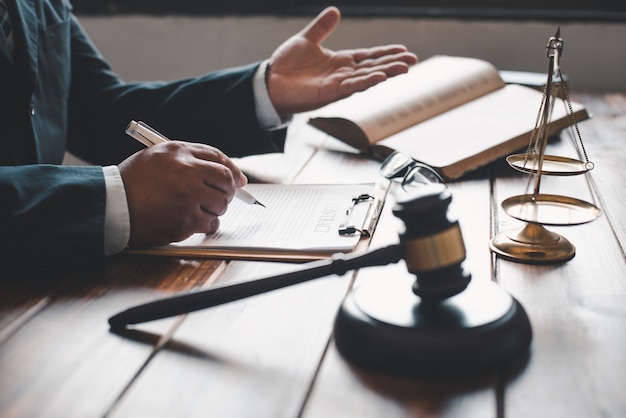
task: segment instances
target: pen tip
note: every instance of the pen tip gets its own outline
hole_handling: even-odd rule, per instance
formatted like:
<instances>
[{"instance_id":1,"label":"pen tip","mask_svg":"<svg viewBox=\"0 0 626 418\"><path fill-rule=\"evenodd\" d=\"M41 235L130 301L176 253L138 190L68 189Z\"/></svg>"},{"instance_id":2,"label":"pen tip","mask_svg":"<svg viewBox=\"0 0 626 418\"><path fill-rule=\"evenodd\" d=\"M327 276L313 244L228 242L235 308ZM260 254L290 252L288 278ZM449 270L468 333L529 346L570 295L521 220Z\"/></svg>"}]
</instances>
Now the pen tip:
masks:
<instances>
[{"instance_id":1,"label":"pen tip","mask_svg":"<svg viewBox=\"0 0 626 418\"><path fill-rule=\"evenodd\" d=\"M254 203L261 206L265 208L266 206L257 200L256 199Z\"/></svg>"}]
</instances>

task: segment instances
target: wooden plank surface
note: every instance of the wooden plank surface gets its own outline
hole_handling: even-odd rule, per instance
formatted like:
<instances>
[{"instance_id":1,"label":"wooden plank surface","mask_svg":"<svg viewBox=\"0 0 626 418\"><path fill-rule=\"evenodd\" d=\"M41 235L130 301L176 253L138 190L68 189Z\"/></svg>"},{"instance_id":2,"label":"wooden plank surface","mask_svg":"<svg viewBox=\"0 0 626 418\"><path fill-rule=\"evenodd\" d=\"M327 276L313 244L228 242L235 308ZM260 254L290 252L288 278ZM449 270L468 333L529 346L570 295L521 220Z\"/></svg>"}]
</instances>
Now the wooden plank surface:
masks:
<instances>
[{"instance_id":1,"label":"wooden plank surface","mask_svg":"<svg viewBox=\"0 0 626 418\"><path fill-rule=\"evenodd\" d=\"M626 290L626 267L623 250L617 236L624 237L623 232L615 233L611 226L623 221L624 206L623 193L615 193L624 186L623 170L616 170L614 164L618 164L625 151L623 139L618 141L623 110L587 99L595 118L580 124L584 142L591 159L596 163L589 184L584 176L561 178L546 178L545 189L593 202L590 185L598 196L603 216L589 224L563 227L547 227L552 231L562 234L578 248L574 258L568 262L552 265L530 265L497 260L497 281L522 302L530 317L534 333L531 356L528 365L521 375L507 384L505 396L505 417L547 416L587 417L592 416L624 416L626 412L626 397L623 390L626 385L626 360L623 354L626 350ZM495 194L499 200L523 190L526 184L525 175L500 175L496 179ZM501 231L521 224L499 210L497 223ZM571 142L562 134L562 141L549 146L550 153L559 154L568 152Z\"/></svg>"},{"instance_id":2,"label":"wooden plank surface","mask_svg":"<svg viewBox=\"0 0 626 418\"><path fill-rule=\"evenodd\" d=\"M304 417L407 417L427 416L432 417L459 417L478 416L487 418L497 416L498 394L496 376L492 375L456 381L433 381L395 377L360 369L349 364L337 351L335 344L331 343L328 354L325 358L304 411ZM473 274L473 280L491 280L488 244L489 234L489 210L490 198L488 188L484 187L488 179L478 177L463 184L450 184L454 199L449 215L459 219L468 254L465 266ZM396 265L363 269L359 270L354 287L366 286L370 283L404 277L407 273L405 264L401 262ZM392 205L386 205L385 211L371 245L375 248L398 241L398 232L402 223L391 214ZM468 202L472 202L472 210L464 210Z\"/></svg>"},{"instance_id":3,"label":"wooden plank surface","mask_svg":"<svg viewBox=\"0 0 626 418\"><path fill-rule=\"evenodd\" d=\"M591 160L596 165L590 173L591 180L599 195L607 218L620 243L623 253L626 249L626 218L623 211L626 206L626 195L623 191L626 186L626 94L595 94L575 95L573 99L584 101L592 115L592 119L580 124L581 134Z\"/></svg>"},{"instance_id":4,"label":"wooden plank surface","mask_svg":"<svg viewBox=\"0 0 626 418\"><path fill-rule=\"evenodd\" d=\"M296 417L326 346L336 309L345 294L350 276L325 278L191 314L185 320L173 336L174 340L194 348L194 352L189 354L164 349L157 354L113 411L112 417L143 416L173 416L200 417L213 416L246 417L253 413L255 417ZM293 266L248 262L233 262L229 267L223 281L258 278Z\"/></svg>"},{"instance_id":5,"label":"wooden plank surface","mask_svg":"<svg viewBox=\"0 0 626 418\"><path fill-rule=\"evenodd\" d=\"M107 410L149 357L153 347L113 335L108 330L107 318L117 311L158 296L189 289L204 281L221 262L202 262L167 259L146 259L135 256L121 256L110 261L104 270L72 274L50 296L46 306L17 329L0 347L0 410L3 416L100 416ZM163 334L174 325L173 321L163 321L151 327Z\"/></svg>"},{"instance_id":6,"label":"wooden plank surface","mask_svg":"<svg viewBox=\"0 0 626 418\"><path fill-rule=\"evenodd\" d=\"M348 289L352 273L343 276L325 278L188 315L173 335L172 340L194 348L194 354L186 355L168 350L167 346L154 357L146 369L112 411L114 417L134 416L143 414L171 416L179 414L183 407L185 416L250 416L250 411L254 411L254 417L293 417L299 414L330 338L335 314ZM347 172L364 174L358 182L370 182L377 174L377 164L365 158L356 163L370 168L353 169L353 161L339 152L329 154L310 141L317 135L323 144L325 136L321 137L310 127L310 132L303 134L307 148L313 146L314 152L308 156L305 170L299 170L293 181L299 183L336 183ZM287 270L297 269L299 265L233 261L220 279L221 283L256 279ZM332 158L341 159L343 165ZM353 175L348 182L357 178Z\"/></svg>"},{"instance_id":7,"label":"wooden plank surface","mask_svg":"<svg viewBox=\"0 0 626 418\"><path fill-rule=\"evenodd\" d=\"M361 370L350 365L335 349L331 327L338 307L352 287L407 273L402 264L360 270L357 275L333 276L184 316L146 323L123 336L109 333L107 318L130 306L167 295L212 286L215 281L228 282L253 279L299 266L291 264L174 259L124 255L109 259L104 268L52 276L14 272L0 281L0 417L194 416L317 417L361 417L472 416L491 417L566 416L571 417L626 416L626 356L626 261L624 255L626 232L623 162L626 158L626 97L622 94L578 94L572 99L586 103L594 118L580 124L587 151L595 166L588 178L548 179L541 186L598 203L604 213L597 221L584 225L554 228L577 246L577 254L570 262L553 265L526 265L492 256L487 247L492 234L521 225L500 210L501 199L524 191L528 179L499 162L451 186L454 196L451 213L459 219L467 250L466 266L476 280L495 280L522 303L531 318L534 335L528 365L513 376L492 375L467 381L441 382L402 379ZM288 143L288 155L272 155L249 161L250 172L262 173L268 164L277 169L266 181L311 183L376 182L378 163L297 122ZM399 222L387 211L370 245L376 246L396 241ZM551 144L551 151L562 152L572 145L567 139Z\"/></svg>"}]
</instances>

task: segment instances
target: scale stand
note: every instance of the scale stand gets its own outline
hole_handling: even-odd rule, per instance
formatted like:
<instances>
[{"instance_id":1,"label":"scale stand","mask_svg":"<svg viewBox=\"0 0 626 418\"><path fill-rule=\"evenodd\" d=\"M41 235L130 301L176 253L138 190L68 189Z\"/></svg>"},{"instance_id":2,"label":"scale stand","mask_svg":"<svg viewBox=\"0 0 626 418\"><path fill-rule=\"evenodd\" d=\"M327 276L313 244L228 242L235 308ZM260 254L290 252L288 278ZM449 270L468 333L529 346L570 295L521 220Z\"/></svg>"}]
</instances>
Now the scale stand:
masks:
<instances>
[{"instance_id":1,"label":"scale stand","mask_svg":"<svg viewBox=\"0 0 626 418\"><path fill-rule=\"evenodd\" d=\"M562 226L576 225L591 222L601 215L600 209L593 204L571 197L549 194L543 194L539 192L542 175L569 176L585 174L594 167L587 156L560 67L560 59L563 48L563 41L560 37L560 29L557 29L555 36L550 38L546 47L549 60L548 76L536 122L526 154L517 154L507 157L507 162L512 168L530 175L529 182L534 178L534 188L533 193L510 197L502 202L502 207L509 216L528 223L519 230L502 232L489 243L491 251L509 260L530 263L549 263L567 261L575 256L575 247L564 237L546 229L543 225ZM571 123L575 130L584 161L560 156L544 155L549 136L549 127L554 103L558 100L564 100L568 108Z\"/></svg>"}]
</instances>

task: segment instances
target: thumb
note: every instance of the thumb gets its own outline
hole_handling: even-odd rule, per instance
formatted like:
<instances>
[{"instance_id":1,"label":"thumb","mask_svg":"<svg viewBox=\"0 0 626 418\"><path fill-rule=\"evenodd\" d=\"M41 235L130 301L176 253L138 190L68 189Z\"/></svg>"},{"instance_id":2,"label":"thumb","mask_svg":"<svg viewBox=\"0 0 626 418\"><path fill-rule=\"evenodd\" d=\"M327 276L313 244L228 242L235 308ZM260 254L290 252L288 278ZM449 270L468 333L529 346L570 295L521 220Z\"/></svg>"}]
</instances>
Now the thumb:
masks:
<instances>
[{"instance_id":1,"label":"thumb","mask_svg":"<svg viewBox=\"0 0 626 418\"><path fill-rule=\"evenodd\" d=\"M324 10L301 31L301 34L309 41L316 44L320 44L332 33L339 23L341 16L340 11L335 7L331 6Z\"/></svg>"}]
</instances>

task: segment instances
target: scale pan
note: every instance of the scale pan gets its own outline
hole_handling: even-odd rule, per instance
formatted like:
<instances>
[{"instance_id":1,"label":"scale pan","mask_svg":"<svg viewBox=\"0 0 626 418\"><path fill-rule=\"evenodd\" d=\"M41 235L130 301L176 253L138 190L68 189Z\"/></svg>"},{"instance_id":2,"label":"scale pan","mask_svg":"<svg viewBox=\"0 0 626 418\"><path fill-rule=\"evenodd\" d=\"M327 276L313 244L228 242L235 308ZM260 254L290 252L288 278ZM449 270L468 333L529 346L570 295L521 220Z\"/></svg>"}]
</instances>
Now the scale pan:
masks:
<instances>
[{"instance_id":1,"label":"scale pan","mask_svg":"<svg viewBox=\"0 0 626 418\"><path fill-rule=\"evenodd\" d=\"M508 198L502 202L502 207L508 215L519 220L529 222L545 225L561 226L582 224L590 222L598 218L601 214L601 210L594 205L584 201L570 197L550 194L539 194L534 196L531 194L525 194Z\"/></svg>"},{"instance_id":2,"label":"scale pan","mask_svg":"<svg viewBox=\"0 0 626 418\"><path fill-rule=\"evenodd\" d=\"M543 160L542 169L542 174L549 175L562 176L577 175L585 173L593 168L593 162L586 162L566 157L545 155ZM507 157L506 160L511 167L519 171L526 173L537 173L538 162L537 155L515 154Z\"/></svg>"}]
</instances>

